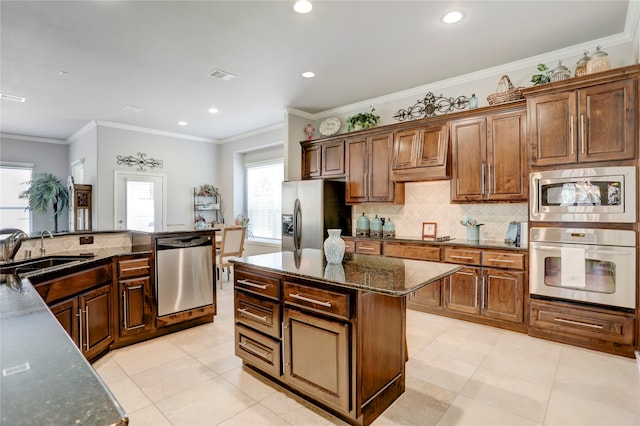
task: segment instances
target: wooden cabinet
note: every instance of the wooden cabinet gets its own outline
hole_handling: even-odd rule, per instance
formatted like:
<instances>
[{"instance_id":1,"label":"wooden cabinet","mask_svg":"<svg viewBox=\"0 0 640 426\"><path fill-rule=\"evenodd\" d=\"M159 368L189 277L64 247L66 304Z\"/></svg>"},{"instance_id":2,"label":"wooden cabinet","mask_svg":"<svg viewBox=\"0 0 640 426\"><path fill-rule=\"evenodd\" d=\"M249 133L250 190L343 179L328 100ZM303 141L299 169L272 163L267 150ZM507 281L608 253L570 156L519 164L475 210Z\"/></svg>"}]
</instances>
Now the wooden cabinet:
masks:
<instances>
[{"instance_id":1,"label":"wooden cabinet","mask_svg":"<svg viewBox=\"0 0 640 426\"><path fill-rule=\"evenodd\" d=\"M530 166L544 166L634 159L636 155L637 136L638 100L637 77L621 78L624 74L615 69L613 77L606 79L607 74L601 73L595 81L585 78L580 79L581 88L576 81L570 86L571 90L562 90L563 84L555 85L546 91L534 91L527 95L527 110L530 133Z\"/></svg>"},{"instance_id":2,"label":"wooden cabinet","mask_svg":"<svg viewBox=\"0 0 640 426\"><path fill-rule=\"evenodd\" d=\"M483 116L459 120L451 122L452 166L451 200L455 202L482 201L527 201L528 191L528 181L526 155L526 114L523 108L512 111L494 111Z\"/></svg>"},{"instance_id":3,"label":"wooden cabinet","mask_svg":"<svg viewBox=\"0 0 640 426\"><path fill-rule=\"evenodd\" d=\"M112 329L112 302L111 283L51 305L50 309L88 360L92 360L107 350L114 339Z\"/></svg>"},{"instance_id":4,"label":"wooden cabinet","mask_svg":"<svg viewBox=\"0 0 640 426\"><path fill-rule=\"evenodd\" d=\"M404 298L388 296L329 285L321 282L309 281L285 274L278 274L240 264L235 264L235 352L247 365L260 370L276 381L328 409L344 420L352 424L368 425L386 409L404 390L404 369L406 354L404 336Z\"/></svg>"},{"instance_id":5,"label":"wooden cabinet","mask_svg":"<svg viewBox=\"0 0 640 426\"><path fill-rule=\"evenodd\" d=\"M129 256L125 257L121 257L115 260L115 265L117 277L117 285L119 293L119 336L122 337L146 332L150 330L152 325L151 304L151 272L150 257L146 255L141 257Z\"/></svg>"},{"instance_id":6,"label":"wooden cabinet","mask_svg":"<svg viewBox=\"0 0 640 426\"><path fill-rule=\"evenodd\" d=\"M302 142L302 179L317 178L333 178L345 176L345 142L344 139L334 140L322 142Z\"/></svg>"},{"instance_id":7,"label":"wooden cabinet","mask_svg":"<svg viewBox=\"0 0 640 426\"><path fill-rule=\"evenodd\" d=\"M375 240L357 240L355 243L355 253L364 254L369 254L380 255L382 252L382 242Z\"/></svg>"},{"instance_id":8,"label":"wooden cabinet","mask_svg":"<svg viewBox=\"0 0 640 426\"><path fill-rule=\"evenodd\" d=\"M634 353L634 314L595 307L555 301L541 300L531 300L530 309L530 316L529 335L611 353L632 357Z\"/></svg>"},{"instance_id":9,"label":"wooden cabinet","mask_svg":"<svg viewBox=\"0 0 640 426\"><path fill-rule=\"evenodd\" d=\"M394 135L391 179L398 182L409 181L420 181L442 179L448 179L448 156L449 136L447 123L437 123L432 125L417 128L396 131Z\"/></svg>"},{"instance_id":10,"label":"wooden cabinet","mask_svg":"<svg viewBox=\"0 0 640 426\"><path fill-rule=\"evenodd\" d=\"M391 180L391 169L390 165L392 153L393 139L393 132L383 132L360 136L347 139L345 159L346 165L346 203L391 202L400 204L404 203L404 184L400 183L394 184Z\"/></svg>"}]
</instances>

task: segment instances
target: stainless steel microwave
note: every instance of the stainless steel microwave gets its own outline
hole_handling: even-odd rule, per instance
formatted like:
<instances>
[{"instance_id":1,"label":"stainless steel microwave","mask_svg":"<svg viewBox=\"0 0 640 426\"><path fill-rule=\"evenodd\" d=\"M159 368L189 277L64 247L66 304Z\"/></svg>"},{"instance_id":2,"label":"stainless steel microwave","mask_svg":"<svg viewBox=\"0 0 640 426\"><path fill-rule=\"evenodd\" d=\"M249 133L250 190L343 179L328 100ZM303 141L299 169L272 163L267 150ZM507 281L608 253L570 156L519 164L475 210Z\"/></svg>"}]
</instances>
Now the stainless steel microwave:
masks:
<instances>
[{"instance_id":1,"label":"stainless steel microwave","mask_svg":"<svg viewBox=\"0 0 640 426\"><path fill-rule=\"evenodd\" d=\"M583 222L606 223L631 223L636 222L636 168L632 166L600 167L534 172L530 174L530 220L545 222Z\"/></svg>"}]
</instances>

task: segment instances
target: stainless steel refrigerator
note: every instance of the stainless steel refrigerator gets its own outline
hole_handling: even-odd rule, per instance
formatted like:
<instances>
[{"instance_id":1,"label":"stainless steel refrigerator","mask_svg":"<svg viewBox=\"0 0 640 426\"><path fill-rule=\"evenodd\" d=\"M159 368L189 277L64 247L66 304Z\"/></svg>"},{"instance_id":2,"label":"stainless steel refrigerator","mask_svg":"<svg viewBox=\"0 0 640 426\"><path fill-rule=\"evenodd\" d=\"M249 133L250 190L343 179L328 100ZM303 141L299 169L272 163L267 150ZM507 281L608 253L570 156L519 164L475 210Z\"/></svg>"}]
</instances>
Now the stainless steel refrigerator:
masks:
<instances>
[{"instance_id":1,"label":"stainless steel refrigerator","mask_svg":"<svg viewBox=\"0 0 640 426\"><path fill-rule=\"evenodd\" d=\"M345 182L337 181L328 181L318 179L310 180L282 182L282 250L299 250L305 248L322 249L323 243L328 236L327 229L342 229L341 235L351 236L351 220L352 208L345 203Z\"/></svg>"}]
</instances>

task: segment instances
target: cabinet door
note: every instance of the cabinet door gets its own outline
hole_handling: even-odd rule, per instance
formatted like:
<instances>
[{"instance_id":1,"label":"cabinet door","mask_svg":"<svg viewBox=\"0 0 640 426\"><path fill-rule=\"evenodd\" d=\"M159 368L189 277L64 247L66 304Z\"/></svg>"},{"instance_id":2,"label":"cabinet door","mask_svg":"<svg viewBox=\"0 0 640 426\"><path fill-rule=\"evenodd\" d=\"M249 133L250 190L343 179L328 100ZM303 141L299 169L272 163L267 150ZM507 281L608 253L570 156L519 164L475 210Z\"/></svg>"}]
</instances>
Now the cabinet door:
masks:
<instances>
[{"instance_id":1,"label":"cabinet door","mask_svg":"<svg viewBox=\"0 0 640 426\"><path fill-rule=\"evenodd\" d=\"M319 177L321 174L321 146L318 144L312 145L303 146L302 151L302 177L305 178Z\"/></svg>"},{"instance_id":2,"label":"cabinet door","mask_svg":"<svg viewBox=\"0 0 640 426\"><path fill-rule=\"evenodd\" d=\"M488 184L487 193L487 199L507 201L527 201L528 189L528 179L526 153L526 112L520 112L491 115L487 117L487 154L488 160L487 164L486 177Z\"/></svg>"},{"instance_id":3,"label":"cabinet door","mask_svg":"<svg viewBox=\"0 0 640 426\"><path fill-rule=\"evenodd\" d=\"M420 139L420 129L411 129L397 132L394 136L393 150L392 169L396 170L412 168L416 166L415 157L415 151Z\"/></svg>"},{"instance_id":4,"label":"cabinet door","mask_svg":"<svg viewBox=\"0 0 640 426\"><path fill-rule=\"evenodd\" d=\"M523 303L524 273L500 270L496 269L483 269L483 292L482 315L489 317L519 323L523 323Z\"/></svg>"},{"instance_id":5,"label":"cabinet door","mask_svg":"<svg viewBox=\"0 0 640 426\"><path fill-rule=\"evenodd\" d=\"M79 316L77 298L73 298L55 304L50 306L50 310L58 320L67 333L78 346L78 334Z\"/></svg>"},{"instance_id":6,"label":"cabinet door","mask_svg":"<svg viewBox=\"0 0 640 426\"><path fill-rule=\"evenodd\" d=\"M368 179L368 148L367 139L363 137L361 138L354 138L347 141L346 146L346 202L351 203L365 202L368 201L367 183Z\"/></svg>"},{"instance_id":7,"label":"cabinet door","mask_svg":"<svg viewBox=\"0 0 640 426\"><path fill-rule=\"evenodd\" d=\"M135 334L149 330L151 326L150 301L150 280L148 276L134 279L119 281L120 299L120 336Z\"/></svg>"},{"instance_id":8,"label":"cabinet door","mask_svg":"<svg viewBox=\"0 0 640 426\"><path fill-rule=\"evenodd\" d=\"M444 166L446 165L448 146L448 124L444 124L431 126L423 128L419 139L415 155L415 167L427 167Z\"/></svg>"},{"instance_id":9,"label":"cabinet door","mask_svg":"<svg viewBox=\"0 0 640 426\"><path fill-rule=\"evenodd\" d=\"M537 96L527 99L527 119L529 130L529 136L531 149L530 160L532 166L541 166L576 163L577 159L576 143L577 139L577 116L577 98L575 92L563 92Z\"/></svg>"},{"instance_id":10,"label":"cabinet door","mask_svg":"<svg viewBox=\"0 0 640 426\"><path fill-rule=\"evenodd\" d=\"M637 142L636 124L637 116L637 82L635 78L585 88L579 91L579 129L580 133L578 136L580 148L578 157L580 162L605 161L631 159L635 158L635 146Z\"/></svg>"},{"instance_id":11,"label":"cabinet door","mask_svg":"<svg viewBox=\"0 0 640 426\"><path fill-rule=\"evenodd\" d=\"M345 412L350 411L350 381L351 373L349 353L350 324L308 315L293 309L285 309L284 321L285 325L284 353L285 361L285 369L284 374L286 383L302 391L323 403Z\"/></svg>"},{"instance_id":12,"label":"cabinet door","mask_svg":"<svg viewBox=\"0 0 640 426\"><path fill-rule=\"evenodd\" d=\"M442 297L441 299L443 280L441 279L418 290L410 294L407 301L409 308L413 308L413 305L435 308L442 308Z\"/></svg>"},{"instance_id":13,"label":"cabinet door","mask_svg":"<svg viewBox=\"0 0 640 426\"><path fill-rule=\"evenodd\" d=\"M341 176L345 174L344 141L340 140L341 141L323 143L321 156L322 172L322 177L330 177Z\"/></svg>"},{"instance_id":14,"label":"cabinet door","mask_svg":"<svg viewBox=\"0 0 640 426\"><path fill-rule=\"evenodd\" d=\"M481 310L480 297L480 274L480 269L471 267L464 267L445 279L445 288L444 305L447 310L479 315Z\"/></svg>"},{"instance_id":15,"label":"cabinet door","mask_svg":"<svg viewBox=\"0 0 640 426\"><path fill-rule=\"evenodd\" d=\"M451 124L452 156L452 175L453 181L451 187L452 193L451 197L452 201L460 201L481 200L485 199L485 177L486 155L486 121L484 117L457 121Z\"/></svg>"},{"instance_id":16,"label":"cabinet door","mask_svg":"<svg viewBox=\"0 0 640 426\"><path fill-rule=\"evenodd\" d=\"M96 355L107 349L113 340L112 302L111 285L107 285L88 292L78 298L78 304L79 308L82 312L82 321L79 339L81 343L81 349L87 359L90 359Z\"/></svg>"},{"instance_id":17,"label":"cabinet door","mask_svg":"<svg viewBox=\"0 0 640 426\"><path fill-rule=\"evenodd\" d=\"M393 133L384 133L370 136L369 141L370 146L368 163L369 165L368 175L369 201L390 202L394 202L394 184L391 180L390 174L391 170L390 166L392 155L393 137Z\"/></svg>"}]
</instances>

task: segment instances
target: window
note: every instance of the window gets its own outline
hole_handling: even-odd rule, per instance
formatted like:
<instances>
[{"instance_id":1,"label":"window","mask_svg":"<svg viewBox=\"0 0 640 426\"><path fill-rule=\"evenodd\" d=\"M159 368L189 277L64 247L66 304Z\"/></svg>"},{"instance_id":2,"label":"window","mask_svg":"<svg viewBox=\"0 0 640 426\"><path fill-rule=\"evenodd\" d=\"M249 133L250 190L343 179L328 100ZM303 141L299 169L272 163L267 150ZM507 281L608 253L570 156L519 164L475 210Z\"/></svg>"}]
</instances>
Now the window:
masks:
<instances>
[{"instance_id":1,"label":"window","mask_svg":"<svg viewBox=\"0 0 640 426\"><path fill-rule=\"evenodd\" d=\"M3 164L0 168L0 228L15 228L20 229L27 233L30 233L30 211L27 209L29 201L25 198L19 198L19 194L28 188L28 183L31 179L33 165L7 165Z\"/></svg>"},{"instance_id":2,"label":"window","mask_svg":"<svg viewBox=\"0 0 640 426\"><path fill-rule=\"evenodd\" d=\"M245 164L246 171L247 199L247 211L249 220L248 235L254 238L273 239L281 240L281 191L284 174L284 163L282 159Z\"/></svg>"}]
</instances>

